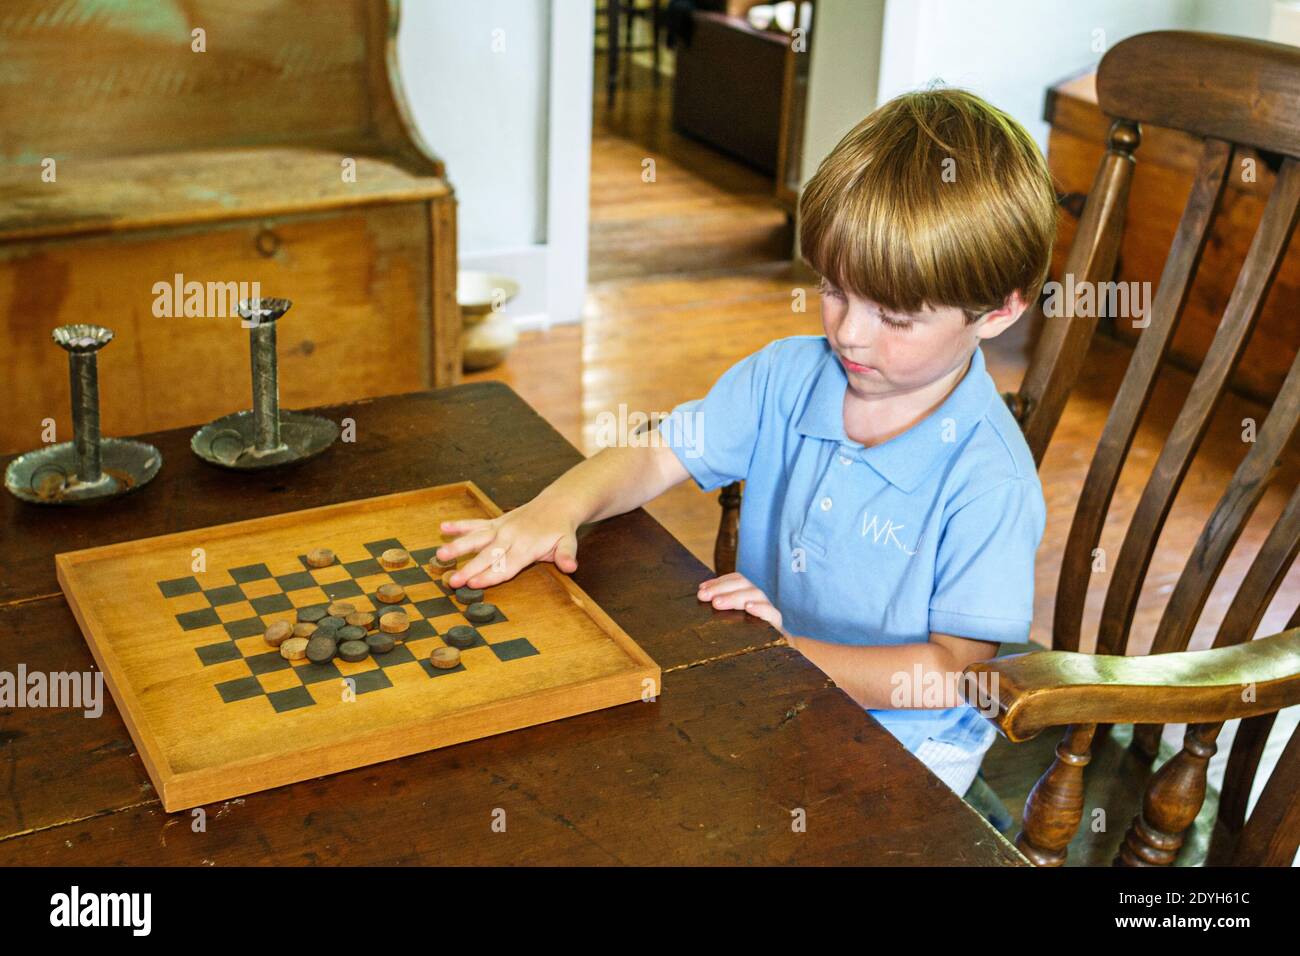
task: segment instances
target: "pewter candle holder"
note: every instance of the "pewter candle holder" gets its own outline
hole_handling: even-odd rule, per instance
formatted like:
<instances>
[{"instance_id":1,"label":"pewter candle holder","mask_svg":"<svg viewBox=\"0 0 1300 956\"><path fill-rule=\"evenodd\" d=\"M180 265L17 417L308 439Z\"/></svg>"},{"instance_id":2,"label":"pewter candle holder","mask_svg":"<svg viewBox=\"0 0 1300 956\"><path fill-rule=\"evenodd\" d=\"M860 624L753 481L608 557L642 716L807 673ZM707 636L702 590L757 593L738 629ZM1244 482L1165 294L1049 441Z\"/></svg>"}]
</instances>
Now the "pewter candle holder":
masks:
<instances>
[{"instance_id":1,"label":"pewter candle holder","mask_svg":"<svg viewBox=\"0 0 1300 956\"><path fill-rule=\"evenodd\" d=\"M335 423L320 417L292 411L282 411L279 406L276 323L292 306L291 300L263 298L240 303L237 314L249 325L253 402L253 409L237 412L213 421L196 432L191 441L192 451L210 464L237 470L256 470L304 460L322 452L336 440L340 431Z\"/></svg>"},{"instance_id":2,"label":"pewter candle holder","mask_svg":"<svg viewBox=\"0 0 1300 956\"><path fill-rule=\"evenodd\" d=\"M44 504L82 503L120 496L147 484L161 468L162 456L154 446L133 440L101 437L97 354L114 336L113 331L96 325L74 324L57 327L52 333L53 341L68 352L74 435L73 441L57 444L15 457L6 469L5 484L9 491L22 500Z\"/></svg>"}]
</instances>

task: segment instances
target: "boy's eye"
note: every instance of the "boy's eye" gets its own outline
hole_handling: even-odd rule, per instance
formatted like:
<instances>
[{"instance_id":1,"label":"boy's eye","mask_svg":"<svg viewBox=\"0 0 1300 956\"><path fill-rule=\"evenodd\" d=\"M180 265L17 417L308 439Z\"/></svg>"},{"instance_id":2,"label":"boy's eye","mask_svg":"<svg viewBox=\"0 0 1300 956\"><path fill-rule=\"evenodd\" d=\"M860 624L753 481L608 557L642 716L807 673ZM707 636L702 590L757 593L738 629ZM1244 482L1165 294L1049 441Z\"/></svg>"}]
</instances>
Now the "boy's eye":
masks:
<instances>
[{"instance_id":1,"label":"boy's eye","mask_svg":"<svg viewBox=\"0 0 1300 956\"><path fill-rule=\"evenodd\" d=\"M889 327L902 330L910 329L913 325L912 320L901 320L893 318L882 313L881 316L882 321Z\"/></svg>"}]
</instances>

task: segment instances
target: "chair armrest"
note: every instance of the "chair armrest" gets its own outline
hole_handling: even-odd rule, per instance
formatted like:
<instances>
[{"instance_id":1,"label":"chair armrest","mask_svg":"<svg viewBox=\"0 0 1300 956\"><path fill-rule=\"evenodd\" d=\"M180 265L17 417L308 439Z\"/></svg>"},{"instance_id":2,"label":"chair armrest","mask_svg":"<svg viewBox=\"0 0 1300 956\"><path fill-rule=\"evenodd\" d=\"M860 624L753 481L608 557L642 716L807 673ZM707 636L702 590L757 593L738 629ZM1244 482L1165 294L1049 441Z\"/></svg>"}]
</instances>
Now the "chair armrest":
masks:
<instances>
[{"instance_id":1,"label":"chair armrest","mask_svg":"<svg viewBox=\"0 0 1300 956\"><path fill-rule=\"evenodd\" d=\"M1014 743L1026 740L1051 727L1080 724L1215 722L1273 712L1300 702L1300 627L1268 637L1210 650L1131 657L1059 651L1028 652L976 663L966 668L961 689L967 701L978 708Z\"/></svg>"}]
</instances>

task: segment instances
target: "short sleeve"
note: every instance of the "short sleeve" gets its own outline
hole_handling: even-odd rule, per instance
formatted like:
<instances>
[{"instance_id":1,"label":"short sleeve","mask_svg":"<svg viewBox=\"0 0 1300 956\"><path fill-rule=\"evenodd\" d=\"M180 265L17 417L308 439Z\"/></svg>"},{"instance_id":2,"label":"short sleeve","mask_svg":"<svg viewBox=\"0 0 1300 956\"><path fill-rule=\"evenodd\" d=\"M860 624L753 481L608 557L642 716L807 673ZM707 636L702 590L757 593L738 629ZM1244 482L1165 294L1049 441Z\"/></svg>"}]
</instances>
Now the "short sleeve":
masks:
<instances>
[{"instance_id":1,"label":"short sleeve","mask_svg":"<svg viewBox=\"0 0 1300 956\"><path fill-rule=\"evenodd\" d=\"M670 447L701 489L708 491L747 477L755 449L770 376L772 344L735 364L722 375L703 398L684 402L675 407L658 425L660 441Z\"/></svg>"},{"instance_id":2,"label":"short sleeve","mask_svg":"<svg viewBox=\"0 0 1300 956\"><path fill-rule=\"evenodd\" d=\"M1022 642L1028 640L1033 612L1035 556L1045 529L1046 509L1039 481L1018 477L1005 480L958 509L946 522L939 545L929 615L930 632L993 642Z\"/></svg>"}]
</instances>

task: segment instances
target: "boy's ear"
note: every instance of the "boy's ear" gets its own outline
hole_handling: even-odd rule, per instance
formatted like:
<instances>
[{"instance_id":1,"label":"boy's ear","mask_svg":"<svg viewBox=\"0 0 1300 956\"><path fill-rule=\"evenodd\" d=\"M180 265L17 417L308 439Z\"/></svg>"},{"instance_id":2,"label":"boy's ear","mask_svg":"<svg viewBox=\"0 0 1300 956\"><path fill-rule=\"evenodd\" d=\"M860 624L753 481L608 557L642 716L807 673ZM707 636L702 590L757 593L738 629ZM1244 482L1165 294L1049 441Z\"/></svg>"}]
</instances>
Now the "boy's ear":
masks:
<instances>
[{"instance_id":1,"label":"boy's ear","mask_svg":"<svg viewBox=\"0 0 1300 956\"><path fill-rule=\"evenodd\" d=\"M1009 295L1001 308L991 311L982 316L976 328L976 335L981 338L993 338L1000 334L1016 322L1027 309L1028 305L1020 291L1016 290Z\"/></svg>"}]
</instances>

